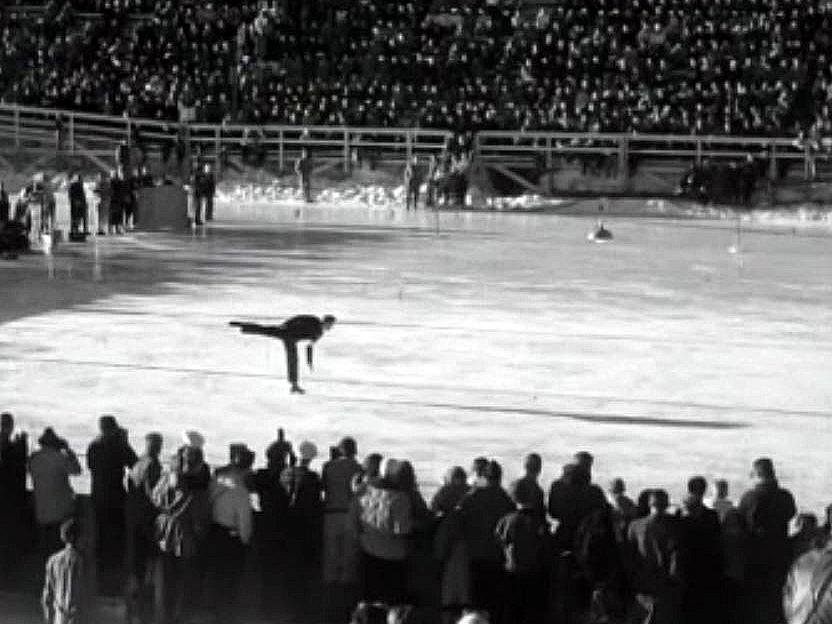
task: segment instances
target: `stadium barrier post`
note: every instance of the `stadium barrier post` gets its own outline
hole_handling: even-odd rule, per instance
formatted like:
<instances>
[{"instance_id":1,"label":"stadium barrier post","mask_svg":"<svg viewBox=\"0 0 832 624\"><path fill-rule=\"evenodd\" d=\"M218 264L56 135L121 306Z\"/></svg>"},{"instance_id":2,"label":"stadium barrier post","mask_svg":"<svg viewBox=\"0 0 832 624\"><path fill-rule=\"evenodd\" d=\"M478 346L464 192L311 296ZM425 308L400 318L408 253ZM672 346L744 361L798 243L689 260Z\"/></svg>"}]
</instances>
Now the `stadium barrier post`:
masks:
<instances>
[{"instance_id":1,"label":"stadium barrier post","mask_svg":"<svg viewBox=\"0 0 832 624\"><path fill-rule=\"evenodd\" d=\"M547 173L550 173L553 165L552 144L552 140L551 136L547 136L545 142L545 164Z\"/></svg>"},{"instance_id":2,"label":"stadium barrier post","mask_svg":"<svg viewBox=\"0 0 832 624\"><path fill-rule=\"evenodd\" d=\"M695 146L696 150L695 161L697 166L701 166L702 160L702 145L701 138L697 137Z\"/></svg>"},{"instance_id":3,"label":"stadium barrier post","mask_svg":"<svg viewBox=\"0 0 832 624\"><path fill-rule=\"evenodd\" d=\"M132 148L131 123L130 116L125 117L126 123L126 141L128 149Z\"/></svg>"},{"instance_id":4,"label":"stadium barrier post","mask_svg":"<svg viewBox=\"0 0 832 624\"><path fill-rule=\"evenodd\" d=\"M628 177L629 168L628 164L629 158L629 139L625 136L623 136L618 139L618 167L617 176L619 179Z\"/></svg>"},{"instance_id":5,"label":"stadium barrier post","mask_svg":"<svg viewBox=\"0 0 832 624\"><path fill-rule=\"evenodd\" d=\"M75 116L70 114L68 125L69 149L70 153L73 154L75 153Z\"/></svg>"},{"instance_id":6,"label":"stadium barrier post","mask_svg":"<svg viewBox=\"0 0 832 624\"><path fill-rule=\"evenodd\" d=\"M777 167L776 163L777 147L776 142L772 142L771 147L769 167L769 177L772 181L776 181L777 177Z\"/></svg>"},{"instance_id":7,"label":"stadium barrier post","mask_svg":"<svg viewBox=\"0 0 832 624\"><path fill-rule=\"evenodd\" d=\"M811 150L810 141L806 140L804 146L804 181L809 181L811 178Z\"/></svg>"},{"instance_id":8,"label":"stadium barrier post","mask_svg":"<svg viewBox=\"0 0 832 624\"><path fill-rule=\"evenodd\" d=\"M18 148L20 147L20 110L16 107L14 111L14 135L15 147Z\"/></svg>"},{"instance_id":9,"label":"stadium barrier post","mask_svg":"<svg viewBox=\"0 0 832 624\"><path fill-rule=\"evenodd\" d=\"M342 130L344 134L343 139L343 169L345 174L348 174L350 171L350 131L347 127Z\"/></svg>"},{"instance_id":10,"label":"stadium barrier post","mask_svg":"<svg viewBox=\"0 0 832 624\"><path fill-rule=\"evenodd\" d=\"M410 163L412 158L413 148L413 136L411 131L407 129L406 134L406 163Z\"/></svg>"},{"instance_id":11,"label":"stadium barrier post","mask_svg":"<svg viewBox=\"0 0 832 624\"><path fill-rule=\"evenodd\" d=\"M284 170L285 156L284 135L284 131L280 130L278 134L278 161L279 170L282 174Z\"/></svg>"},{"instance_id":12,"label":"stadium barrier post","mask_svg":"<svg viewBox=\"0 0 832 624\"><path fill-rule=\"evenodd\" d=\"M221 127L217 126L215 129L215 133L214 137L215 141L215 153L214 155L216 176L219 177L221 173L221 152L222 146L221 131Z\"/></svg>"}]
</instances>

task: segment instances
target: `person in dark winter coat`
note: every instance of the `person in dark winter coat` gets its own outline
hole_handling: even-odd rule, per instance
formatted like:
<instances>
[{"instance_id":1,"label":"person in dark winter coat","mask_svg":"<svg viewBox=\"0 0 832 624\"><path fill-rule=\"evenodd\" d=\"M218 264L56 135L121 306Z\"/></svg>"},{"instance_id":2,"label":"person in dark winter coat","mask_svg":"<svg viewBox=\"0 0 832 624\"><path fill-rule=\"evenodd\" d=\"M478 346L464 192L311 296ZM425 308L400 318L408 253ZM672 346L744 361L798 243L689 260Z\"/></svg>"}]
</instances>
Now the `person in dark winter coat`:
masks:
<instances>
[{"instance_id":1,"label":"person in dark winter coat","mask_svg":"<svg viewBox=\"0 0 832 624\"><path fill-rule=\"evenodd\" d=\"M472 586L472 606L479 609L487 610L492 616L492 622L500 622L503 603L503 592L505 588L505 575L502 549L494 536L497 525L501 518L516 509L516 505L501 486L502 470L498 462L491 460L485 470L486 486L474 488L460 503L461 529L470 560L470 574Z\"/></svg>"},{"instance_id":2,"label":"person in dark winter coat","mask_svg":"<svg viewBox=\"0 0 832 624\"><path fill-rule=\"evenodd\" d=\"M650 515L633 521L628 528L627 551L626 561L628 565L630 586L635 594L638 612L636 621L646 624L677 624L682 621L682 533L679 519L666 514L669 503L668 495L664 490L656 489L649 495Z\"/></svg>"},{"instance_id":3,"label":"person in dark winter coat","mask_svg":"<svg viewBox=\"0 0 832 624\"><path fill-rule=\"evenodd\" d=\"M521 489L531 491L533 499L532 505L539 515L541 521L545 521L546 515L546 510L544 498L544 493L538 482L542 469L542 459L538 453L531 453L526 456L524 460L524 476L512 485L511 489L514 490L522 483L528 484Z\"/></svg>"},{"instance_id":4,"label":"person in dark winter coat","mask_svg":"<svg viewBox=\"0 0 832 624\"><path fill-rule=\"evenodd\" d=\"M70 229L72 233L77 233L82 232L85 234L89 233L88 220L88 207L82 178L80 174L74 174L71 178L68 188L68 198L70 207L71 223Z\"/></svg>"},{"instance_id":5,"label":"person in dark winter coat","mask_svg":"<svg viewBox=\"0 0 832 624\"><path fill-rule=\"evenodd\" d=\"M723 611L721 602L722 582L721 528L718 513L704 505L704 496L707 489L707 481L702 477L697 476L690 479L688 483L688 494L681 511L681 524L685 548L682 573L686 583L683 601L685 620L693 624L719 621Z\"/></svg>"},{"instance_id":6,"label":"person in dark winter coat","mask_svg":"<svg viewBox=\"0 0 832 624\"><path fill-rule=\"evenodd\" d=\"M783 620L782 607L780 600L780 590L783 586L789 563L788 524L796 512L795 500L789 491L780 487L776 477L772 461L768 457L755 460L752 466L752 477L755 482L754 487L743 495L737 509L745 520L749 535L748 554L746 569L746 618L759 624L774 624Z\"/></svg>"},{"instance_id":7,"label":"person in dark winter coat","mask_svg":"<svg viewBox=\"0 0 832 624\"><path fill-rule=\"evenodd\" d=\"M536 624L543 620L545 601L545 562L548 531L538 507L538 492L533 483L528 480L519 480L512 486L512 496L518 508L501 518L497 525L495 533L503 550L506 575L506 590L502 621L507 623L528 624Z\"/></svg>"},{"instance_id":8,"label":"person in dark winter coat","mask_svg":"<svg viewBox=\"0 0 832 624\"><path fill-rule=\"evenodd\" d=\"M0 415L0 587L14 580L16 569L15 563L20 555L24 533L26 506L26 465L28 453L28 439L25 432L14 434L14 419L11 413L5 412Z\"/></svg>"},{"instance_id":9,"label":"person in dark winter coat","mask_svg":"<svg viewBox=\"0 0 832 624\"><path fill-rule=\"evenodd\" d=\"M126 496L124 485L125 471L133 466L137 460L137 456L129 444L126 431L120 428L113 416L106 415L99 418L100 434L88 447L86 460L92 477L91 498L95 512L97 536L96 540L100 588L107 593L120 593L118 574L124 557L126 530L124 513Z\"/></svg>"},{"instance_id":10,"label":"person in dark winter coat","mask_svg":"<svg viewBox=\"0 0 832 624\"><path fill-rule=\"evenodd\" d=\"M280 481L288 497L287 531L288 535L287 548L287 559L285 563L291 572L287 589L289 593L290 607L297 619L305 621L316 619L317 615L314 611L317 607L316 600L318 588L312 580L319 577L321 561L323 516L322 483L319 475L310 468L311 461L317 456L317 449L313 443L305 441L298 446L300 465L287 467L281 474Z\"/></svg>"},{"instance_id":11,"label":"person in dark winter coat","mask_svg":"<svg viewBox=\"0 0 832 624\"><path fill-rule=\"evenodd\" d=\"M150 596L150 565L155 548L154 539L154 523L156 516L156 510L152 501L152 493L161 476L162 468L159 458L162 450L162 435L156 432L145 435L146 447L145 452L132 467L128 475L128 489L126 503L127 547L127 605L130 615L134 614L142 621L149 621L149 614L146 609Z\"/></svg>"},{"instance_id":12,"label":"person in dark winter coat","mask_svg":"<svg viewBox=\"0 0 832 624\"><path fill-rule=\"evenodd\" d=\"M549 494L548 507L549 515L559 523L554 536L556 547L562 550L569 550L573 547L575 534L582 520L592 512L605 506L606 502L603 491L597 486L591 483L591 474L586 467L576 464L569 464L564 466L562 476L551 484Z\"/></svg>"},{"instance_id":13,"label":"person in dark winter coat","mask_svg":"<svg viewBox=\"0 0 832 624\"><path fill-rule=\"evenodd\" d=\"M280 481L281 473L291 464L295 463L292 445L284 439L283 429L278 429L278 439L269 446L267 452L267 467L256 471L254 478L254 487L258 496L261 512L254 517L254 547L260 560L261 582L261 608L264 618L271 620L275 618L279 612L284 613L288 611L289 600L286 589L289 584L289 576L292 572L286 568L289 534L288 519L290 498Z\"/></svg>"}]
</instances>

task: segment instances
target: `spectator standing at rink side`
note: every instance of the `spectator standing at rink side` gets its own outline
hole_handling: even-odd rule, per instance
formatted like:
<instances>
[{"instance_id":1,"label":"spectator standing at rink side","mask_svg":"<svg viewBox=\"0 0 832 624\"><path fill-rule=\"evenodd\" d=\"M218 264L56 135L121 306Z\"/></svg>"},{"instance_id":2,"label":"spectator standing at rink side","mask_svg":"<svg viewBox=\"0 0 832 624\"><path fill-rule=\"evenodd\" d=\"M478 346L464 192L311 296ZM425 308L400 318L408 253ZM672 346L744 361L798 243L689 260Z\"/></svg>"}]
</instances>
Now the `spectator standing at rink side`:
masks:
<instances>
[{"instance_id":1,"label":"spectator standing at rink side","mask_svg":"<svg viewBox=\"0 0 832 624\"><path fill-rule=\"evenodd\" d=\"M685 581L683 600L684 621L694 624L718 621L724 612L721 598L723 589L722 576L723 568L721 548L721 529L718 513L704 505L704 495L707 489L707 482L702 476L695 476L688 481L688 493L681 510L681 519L682 541L686 549L682 560L682 576Z\"/></svg>"},{"instance_id":2,"label":"spectator standing at rink side","mask_svg":"<svg viewBox=\"0 0 832 624\"><path fill-rule=\"evenodd\" d=\"M193 613L199 602L202 578L201 559L204 554L204 543L210 528L212 516L208 490L210 476L203 458L202 448L195 445L182 446L172 459L168 471L164 472L153 492L152 498L158 512L155 522L154 535L158 549L154 564L154 624L170 624L181 621Z\"/></svg>"},{"instance_id":3,"label":"spectator standing at rink side","mask_svg":"<svg viewBox=\"0 0 832 624\"><path fill-rule=\"evenodd\" d=\"M132 193L129 180L125 177L125 169L120 165L110 177L110 214L108 222L111 233L116 233L123 234L125 230L125 219Z\"/></svg>"},{"instance_id":4,"label":"spectator standing at rink side","mask_svg":"<svg viewBox=\"0 0 832 624\"><path fill-rule=\"evenodd\" d=\"M279 326L269 326L244 322L230 322L231 326L240 327L242 333L253 333L278 338L283 342L287 358L287 369L288 379L291 385L291 392L303 394L305 392L298 384L298 367L297 342L308 341L306 350L308 367L312 370L313 366L313 346L323 336L324 332L332 328L336 321L335 317L327 314L322 319L311 315L298 315L289 319Z\"/></svg>"},{"instance_id":5,"label":"spectator standing at rink side","mask_svg":"<svg viewBox=\"0 0 832 624\"><path fill-rule=\"evenodd\" d=\"M434 556L441 566L441 605L443 622L455 621L464 608L471 604L470 574L467 550L460 528L461 518L458 508L459 504L470 491L465 470L458 465L448 470L445 476L444 483L436 493L431 501L430 508L437 524L434 537Z\"/></svg>"},{"instance_id":6,"label":"spectator standing at rink side","mask_svg":"<svg viewBox=\"0 0 832 624\"><path fill-rule=\"evenodd\" d=\"M711 500L707 501L707 505L712 509L717 512L720 522L724 522L726 516L730 511L734 509L734 504L728 497L728 482L723 479L718 479L714 481L714 487L715 495Z\"/></svg>"},{"instance_id":7,"label":"spectator standing at rink side","mask_svg":"<svg viewBox=\"0 0 832 624\"><path fill-rule=\"evenodd\" d=\"M626 485L623 479L616 478L611 481L607 496L607 501L611 508L612 517L617 538L621 542L625 541L627 525L638 516L638 512L636 504L626 494Z\"/></svg>"},{"instance_id":8,"label":"spectator standing at rink side","mask_svg":"<svg viewBox=\"0 0 832 624\"><path fill-rule=\"evenodd\" d=\"M216 191L216 184L210 163L204 163L200 172L196 174L194 183L196 199L196 216L197 223L200 223L203 217L206 221L213 221L214 199Z\"/></svg>"},{"instance_id":9,"label":"spectator standing at rink side","mask_svg":"<svg viewBox=\"0 0 832 624\"><path fill-rule=\"evenodd\" d=\"M60 538L64 545L63 549L50 556L45 567L45 578L41 601L45 624L82 624L87 621L91 595L88 585L88 574L87 565L78 544L80 539L80 524L74 519L68 519L61 524L59 532Z\"/></svg>"},{"instance_id":10,"label":"spectator standing at rink side","mask_svg":"<svg viewBox=\"0 0 832 624\"><path fill-rule=\"evenodd\" d=\"M654 489L649 496L650 516L632 521L628 530L626 561L628 565L630 584L635 595L638 612L636 621L646 624L678 624L683 621L682 600L681 552L682 548L679 520L667 514L669 503L668 494L662 489Z\"/></svg>"},{"instance_id":11,"label":"spectator standing at rink side","mask_svg":"<svg viewBox=\"0 0 832 624\"><path fill-rule=\"evenodd\" d=\"M255 489L258 496L261 513L255 517L255 526L254 537L260 563L261 579L261 608L264 618L273 619L278 612L283 613L287 611L288 599L286 589L291 571L286 568L287 552L289 537L288 529L289 497L280 480L280 476L286 467L297 463L290 443L285 438L283 428L278 430L278 439L268 446L266 453L267 467L257 471L254 477Z\"/></svg>"},{"instance_id":12,"label":"spectator standing at rink side","mask_svg":"<svg viewBox=\"0 0 832 624\"><path fill-rule=\"evenodd\" d=\"M104 236L109 229L110 215L110 205L112 193L112 189L110 181L107 175L103 172L99 172L94 189L94 193L97 197L97 236Z\"/></svg>"},{"instance_id":13,"label":"spectator standing at rink side","mask_svg":"<svg viewBox=\"0 0 832 624\"><path fill-rule=\"evenodd\" d=\"M70 229L71 233L76 234L80 233L89 234L88 219L88 209L85 191L82 178L80 173L75 173L71 175L68 187L68 198L70 209L71 222Z\"/></svg>"},{"instance_id":14,"label":"spectator standing at rink side","mask_svg":"<svg viewBox=\"0 0 832 624\"><path fill-rule=\"evenodd\" d=\"M358 571L358 548L357 537L349 530L349 512L353 498L352 481L363 470L356 459L357 447L355 440L351 437L345 437L337 444L335 457L322 466L322 480L324 500L323 539L323 570L324 596L328 600L326 615L333 620L346 620L357 593Z\"/></svg>"},{"instance_id":15,"label":"spectator standing at rink side","mask_svg":"<svg viewBox=\"0 0 832 624\"><path fill-rule=\"evenodd\" d=\"M512 486L512 497L518 508L501 518L496 527L496 535L503 550L506 575L505 606L500 621L510 624L537 624L543 620L545 611L546 579L545 570L546 548L548 532L544 517L540 513L536 484L532 481L520 479Z\"/></svg>"},{"instance_id":16,"label":"spectator standing at rink side","mask_svg":"<svg viewBox=\"0 0 832 624\"><path fill-rule=\"evenodd\" d=\"M300 157L295 163L294 170L298 178L299 189L301 192L305 202L312 203L311 190L311 179L312 163L306 148L302 148Z\"/></svg>"},{"instance_id":17,"label":"spectator standing at rink side","mask_svg":"<svg viewBox=\"0 0 832 624\"><path fill-rule=\"evenodd\" d=\"M26 465L28 454L28 441L25 432L14 434L14 419L11 413L5 412L0 415L0 502L0 576L0 589L14 583L16 568L16 562L22 551L21 546L24 540L26 505Z\"/></svg>"},{"instance_id":18,"label":"spectator standing at rink side","mask_svg":"<svg viewBox=\"0 0 832 624\"><path fill-rule=\"evenodd\" d=\"M406 196L406 210L411 210L411 204L414 210L418 208L418 203L422 179L418 160L418 156L414 156L406 163L404 174L404 188Z\"/></svg>"},{"instance_id":19,"label":"spectator standing at rink side","mask_svg":"<svg viewBox=\"0 0 832 624\"><path fill-rule=\"evenodd\" d=\"M3 181L0 181L0 228L4 224L9 221L12 215L10 213L10 200Z\"/></svg>"},{"instance_id":20,"label":"spectator standing at rink side","mask_svg":"<svg viewBox=\"0 0 832 624\"><path fill-rule=\"evenodd\" d=\"M75 513L75 496L68 477L81 475L81 467L75 454L66 441L58 437L51 427L47 427L39 439L40 449L34 452L29 459L29 472L32 479L35 509L35 519L38 526L40 551L42 555L47 555L60 548L59 531L61 523Z\"/></svg>"},{"instance_id":21,"label":"spectator standing at rink side","mask_svg":"<svg viewBox=\"0 0 832 624\"><path fill-rule=\"evenodd\" d=\"M138 458L129 443L126 431L119 426L115 418L110 415L103 415L99 420L100 435L88 446L86 460L92 479L91 498L95 512L96 540L100 590L105 594L114 595L120 592L120 581L118 574L124 558L126 530L124 514L126 495L124 484L125 472L135 464Z\"/></svg>"},{"instance_id":22,"label":"spectator standing at rink side","mask_svg":"<svg viewBox=\"0 0 832 624\"><path fill-rule=\"evenodd\" d=\"M432 153L429 158L427 171L426 174L426 188L425 207L434 207L436 203L436 181L438 165L436 156Z\"/></svg>"},{"instance_id":23,"label":"spectator standing at rink side","mask_svg":"<svg viewBox=\"0 0 832 624\"><path fill-rule=\"evenodd\" d=\"M370 479L356 496L351 514L351 521L360 543L362 584L361 599L368 602L384 602L390 604L402 604L407 598L407 559L409 552L409 540L414 528L413 510L410 496L399 488L396 482L400 461L388 457L382 462L380 478Z\"/></svg>"},{"instance_id":24,"label":"spectator standing at rink side","mask_svg":"<svg viewBox=\"0 0 832 624\"><path fill-rule=\"evenodd\" d=\"M317 455L317 447L309 441L303 441L298 448L300 465L287 467L280 475L280 482L288 496L289 506L286 520L288 536L286 565L291 572L287 579L289 583L288 589L291 609L299 621L316 621L319 616L316 612L318 591L313 579L318 578L320 573L321 537L323 521L322 486L320 476L309 467Z\"/></svg>"},{"instance_id":25,"label":"spectator standing at rink side","mask_svg":"<svg viewBox=\"0 0 832 624\"><path fill-rule=\"evenodd\" d=\"M746 568L746 619L761 624L774 624L781 621L783 616L780 595L789 565L788 523L797 511L792 493L780 487L775 474L773 463L769 458L759 458L752 463L752 477L755 483L753 488L744 494L740 501L738 509L746 524L749 536L748 557Z\"/></svg>"},{"instance_id":26,"label":"spectator standing at rink side","mask_svg":"<svg viewBox=\"0 0 832 624\"><path fill-rule=\"evenodd\" d=\"M518 484L522 482L528 484L528 488L534 498L532 507L536 510L542 521L545 521L546 515L546 509L544 499L544 493L539 484L539 478L542 471L542 459L540 455L536 453L529 453L524 459L523 465L524 471L524 476L519 479L511 486L510 491L515 491ZM523 495L528 494L524 488Z\"/></svg>"},{"instance_id":27,"label":"spectator standing at rink side","mask_svg":"<svg viewBox=\"0 0 832 624\"><path fill-rule=\"evenodd\" d=\"M495 537L495 530L500 519L507 514L516 509L516 505L501 486L502 472L500 464L491 459L484 471L485 486L474 488L460 503L461 529L468 553L473 607L489 611L495 624L501 623L501 610L505 585L505 577L502 558L503 554Z\"/></svg>"},{"instance_id":28,"label":"spectator standing at rink side","mask_svg":"<svg viewBox=\"0 0 832 624\"><path fill-rule=\"evenodd\" d=\"M267 465L267 469L276 471L279 477L281 471L288 466L296 464L296 459L291 442L285 439L285 434L284 429L278 427L277 434L277 438L274 442L270 444L266 451Z\"/></svg>"},{"instance_id":29,"label":"spectator standing at rink side","mask_svg":"<svg viewBox=\"0 0 832 624\"><path fill-rule=\"evenodd\" d=\"M209 582L207 586L212 608L221 622L234 622L238 618L236 613L238 587L245 568L246 550L253 534L253 514L248 486L251 482L251 470L255 454L242 444L233 444L230 448L230 464L216 470L209 487L209 493L212 509L212 523L207 543L205 560Z\"/></svg>"},{"instance_id":30,"label":"spectator standing at rink side","mask_svg":"<svg viewBox=\"0 0 832 624\"><path fill-rule=\"evenodd\" d=\"M149 581L152 560L155 550L154 527L156 516L156 509L152 501L152 494L161 476L162 466L159 458L163 447L163 439L160 433L152 432L145 435L145 452L132 467L128 475L128 489L126 503L127 554L126 558L127 580L127 597L126 601L129 621L133 622L136 617L141 622L151 621L152 585Z\"/></svg>"}]
</instances>

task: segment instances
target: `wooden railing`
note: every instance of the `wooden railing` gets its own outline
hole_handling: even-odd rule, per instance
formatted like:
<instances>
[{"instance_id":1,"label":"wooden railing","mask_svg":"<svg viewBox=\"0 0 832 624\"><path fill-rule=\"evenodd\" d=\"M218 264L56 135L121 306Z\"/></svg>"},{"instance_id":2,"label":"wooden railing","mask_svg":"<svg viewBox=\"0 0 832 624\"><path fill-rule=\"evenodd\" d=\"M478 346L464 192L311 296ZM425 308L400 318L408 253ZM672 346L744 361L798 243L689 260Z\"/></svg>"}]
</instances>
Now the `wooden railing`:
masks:
<instances>
[{"instance_id":1,"label":"wooden railing","mask_svg":"<svg viewBox=\"0 0 832 624\"><path fill-rule=\"evenodd\" d=\"M164 142L175 143L180 132L187 154L198 153L204 158L213 158L220 164L226 156L239 154L258 145L266 151L268 160L273 161L282 169L305 148L314 154L316 161L340 164L348 171L358 149L362 156L375 155L381 160L402 162L414 155L439 154L453 135L447 130L416 128L388 128L324 126L310 126L180 123L20 106L0 103L0 139L16 148L27 148L99 157L113 155L117 146L124 141L131 146L138 136L143 148L151 151L160 150Z\"/></svg>"},{"instance_id":2,"label":"wooden railing","mask_svg":"<svg viewBox=\"0 0 832 624\"><path fill-rule=\"evenodd\" d=\"M79 155L110 156L121 141L133 142L138 131L143 147L152 151L161 149L162 143L175 141L181 131L187 153L197 152L204 158L214 158L219 166L225 157L238 155L257 144L265 149L268 161L277 163L281 170L306 147L318 161L342 166L348 172L355 157L374 157L381 161L403 162L411 156L441 153L453 135L447 130L415 128L370 128L360 127L178 123L4 104L0 104L0 140L17 148L27 147L44 151L55 150ZM482 131L474 136L473 153L480 162L524 165L531 160L550 170L558 157L597 156L615 159L619 175L626 176L632 163L644 159L672 159L700 163L706 159L741 159L748 155L767 158L773 172L779 160L802 161L804 178L812 177L818 152L811 144L788 137L758 137L655 134Z\"/></svg>"},{"instance_id":3,"label":"wooden railing","mask_svg":"<svg viewBox=\"0 0 832 624\"><path fill-rule=\"evenodd\" d=\"M483 131L475 135L474 146L475 156L484 162L516 162L531 158L542 159L544 168L551 169L557 156L594 155L617 159L619 175L625 175L633 159L641 160L645 158L685 160L700 164L706 159L729 159L740 160L749 155L755 158L767 158L772 171L776 170L778 160L802 161L804 177L809 180L813 171L816 151L809 142L799 141L794 137L753 137L710 135L536 132Z\"/></svg>"}]
</instances>

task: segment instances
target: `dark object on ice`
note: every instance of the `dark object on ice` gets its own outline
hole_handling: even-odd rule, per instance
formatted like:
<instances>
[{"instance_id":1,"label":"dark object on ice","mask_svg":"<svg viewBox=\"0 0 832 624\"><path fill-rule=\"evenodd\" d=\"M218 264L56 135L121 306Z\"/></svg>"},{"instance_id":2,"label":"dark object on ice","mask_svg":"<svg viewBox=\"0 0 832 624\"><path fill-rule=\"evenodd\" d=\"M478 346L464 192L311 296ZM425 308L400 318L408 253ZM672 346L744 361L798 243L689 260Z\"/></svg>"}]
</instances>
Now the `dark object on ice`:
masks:
<instances>
[{"instance_id":1,"label":"dark object on ice","mask_svg":"<svg viewBox=\"0 0 832 624\"><path fill-rule=\"evenodd\" d=\"M310 315L299 315L291 318L279 325L263 325L256 323L231 321L228 325L240 327L242 333L252 333L277 338L283 341L287 357L287 374L291 387L291 392L301 394L305 392L298 384L298 371L297 342L302 341L308 341L307 350L307 363L310 369L313 370L313 344L328 330L333 326L336 320L333 315L326 315L322 318Z\"/></svg>"},{"instance_id":2,"label":"dark object on ice","mask_svg":"<svg viewBox=\"0 0 832 624\"><path fill-rule=\"evenodd\" d=\"M607 229L601 221L597 225L595 230L589 234L588 239L594 241L608 241L613 239L613 235L610 230Z\"/></svg>"},{"instance_id":3,"label":"dark object on ice","mask_svg":"<svg viewBox=\"0 0 832 624\"><path fill-rule=\"evenodd\" d=\"M69 235L69 242L86 242L88 234L84 232L71 232Z\"/></svg>"}]
</instances>

